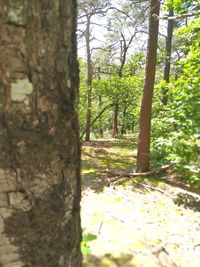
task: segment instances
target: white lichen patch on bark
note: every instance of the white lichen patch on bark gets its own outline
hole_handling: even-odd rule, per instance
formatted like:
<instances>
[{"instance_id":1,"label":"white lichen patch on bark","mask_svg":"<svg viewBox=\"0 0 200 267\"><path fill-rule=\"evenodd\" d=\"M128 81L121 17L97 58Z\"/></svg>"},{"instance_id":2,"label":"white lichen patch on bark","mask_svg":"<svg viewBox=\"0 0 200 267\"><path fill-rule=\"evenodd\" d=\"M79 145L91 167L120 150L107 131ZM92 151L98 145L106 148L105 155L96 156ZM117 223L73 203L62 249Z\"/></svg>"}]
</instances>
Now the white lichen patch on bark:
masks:
<instances>
[{"instance_id":1,"label":"white lichen patch on bark","mask_svg":"<svg viewBox=\"0 0 200 267\"><path fill-rule=\"evenodd\" d=\"M29 101L28 97L30 96L33 91L33 87L32 83L30 83L28 79L23 79L19 80L19 78L15 83L11 83L11 100L17 102L23 102L27 105L29 105Z\"/></svg>"},{"instance_id":2,"label":"white lichen patch on bark","mask_svg":"<svg viewBox=\"0 0 200 267\"><path fill-rule=\"evenodd\" d=\"M71 80L69 78L67 81L67 86L70 87L71 87Z\"/></svg>"},{"instance_id":3,"label":"white lichen patch on bark","mask_svg":"<svg viewBox=\"0 0 200 267\"><path fill-rule=\"evenodd\" d=\"M24 8L23 5L18 4L18 6L13 3L14 4L10 4L8 12L8 16L9 22L10 22L20 25L24 24L24 20L23 11Z\"/></svg>"}]
</instances>

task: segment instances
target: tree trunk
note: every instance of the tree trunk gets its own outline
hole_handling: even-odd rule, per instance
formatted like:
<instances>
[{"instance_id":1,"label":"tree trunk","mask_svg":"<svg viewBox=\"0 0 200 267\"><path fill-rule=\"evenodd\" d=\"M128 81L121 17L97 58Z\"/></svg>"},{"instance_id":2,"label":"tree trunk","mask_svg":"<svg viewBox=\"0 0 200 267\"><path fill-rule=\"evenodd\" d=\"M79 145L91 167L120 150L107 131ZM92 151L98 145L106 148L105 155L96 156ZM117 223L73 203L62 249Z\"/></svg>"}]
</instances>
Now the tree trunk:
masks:
<instances>
[{"instance_id":1,"label":"tree trunk","mask_svg":"<svg viewBox=\"0 0 200 267\"><path fill-rule=\"evenodd\" d=\"M76 0L54 0L30 1L15 0L11 1L0 1L0 95L4 97L0 99L0 238L0 267L77 267L81 266L80 238L81 240L80 219L80 177L79 170L80 154L77 109L78 83L78 70L76 44Z\"/></svg>"},{"instance_id":2,"label":"tree trunk","mask_svg":"<svg viewBox=\"0 0 200 267\"><path fill-rule=\"evenodd\" d=\"M87 107L86 126L86 132L85 141L90 141L91 123L92 111L91 113L92 105L92 75L93 77L92 70L91 59L90 40L90 15L87 16L87 20L86 37L86 45L87 63L87 79L86 83L88 92L87 97Z\"/></svg>"},{"instance_id":3,"label":"tree trunk","mask_svg":"<svg viewBox=\"0 0 200 267\"><path fill-rule=\"evenodd\" d=\"M124 107L122 117L123 115L122 120L121 135L126 134L126 115L127 107L127 103L124 103Z\"/></svg>"},{"instance_id":4,"label":"tree trunk","mask_svg":"<svg viewBox=\"0 0 200 267\"><path fill-rule=\"evenodd\" d=\"M116 104L115 102L114 111L113 128L112 133L112 138L116 138L118 134L118 118L119 106L118 102Z\"/></svg>"},{"instance_id":5,"label":"tree trunk","mask_svg":"<svg viewBox=\"0 0 200 267\"><path fill-rule=\"evenodd\" d=\"M103 127L102 118L100 115L99 120L99 130L98 130L100 137L103 137ZM102 102L102 97L103 96L99 95L99 109L100 111L103 103ZM100 73L101 69L102 68L98 67L98 79L100 82L101 78Z\"/></svg>"},{"instance_id":6,"label":"tree trunk","mask_svg":"<svg viewBox=\"0 0 200 267\"><path fill-rule=\"evenodd\" d=\"M103 136L103 126L101 125L103 125L102 121L102 117L100 115L99 122L99 134L102 138ZM100 94L99 99L99 111L101 109L102 105L102 97Z\"/></svg>"},{"instance_id":7,"label":"tree trunk","mask_svg":"<svg viewBox=\"0 0 200 267\"><path fill-rule=\"evenodd\" d=\"M164 73L164 77L163 77L167 84L168 82L169 84L170 74L170 69L171 53L172 43L173 29L174 21L172 20L168 20L167 32L166 45L166 53L165 60ZM163 88L162 93L162 103L165 105L167 105L168 98L167 96L168 90L167 88ZM169 12L169 17L173 17L174 14L173 9L170 9Z\"/></svg>"},{"instance_id":8,"label":"tree trunk","mask_svg":"<svg viewBox=\"0 0 200 267\"><path fill-rule=\"evenodd\" d=\"M130 39L128 46L126 43L126 41L123 34L121 32L122 40L120 40L120 67L118 71L118 76L121 77L123 76L123 70L126 62L126 58L128 50L129 47L132 41L133 37L131 37L131 41ZM118 123L119 105L118 100L117 100L114 108L113 125L112 134L112 138L116 138L118 135Z\"/></svg>"},{"instance_id":9,"label":"tree trunk","mask_svg":"<svg viewBox=\"0 0 200 267\"><path fill-rule=\"evenodd\" d=\"M90 85L88 88L87 103L87 109L86 124L86 130L85 141L90 141L91 125L91 121L92 113L91 115L92 103L92 89Z\"/></svg>"},{"instance_id":10,"label":"tree trunk","mask_svg":"<svg viewBox=\"0 0 200 267\"><path fill-rule=\"evenodd\" d=\"M149 37L148 41L147 54L146 71L144 89L142 102L140 116L140 127L138 144L137 161L137 172L144 172L149 171L150 151L150 140L151 124L152 102L153 96L153 92L155 77L156 60L157 48L158 32L158 28L159 20L152 15L156 14L159 17L160 1L158 0L151 0L150 3L149 31Z\"/></svg>"}]
</instances>

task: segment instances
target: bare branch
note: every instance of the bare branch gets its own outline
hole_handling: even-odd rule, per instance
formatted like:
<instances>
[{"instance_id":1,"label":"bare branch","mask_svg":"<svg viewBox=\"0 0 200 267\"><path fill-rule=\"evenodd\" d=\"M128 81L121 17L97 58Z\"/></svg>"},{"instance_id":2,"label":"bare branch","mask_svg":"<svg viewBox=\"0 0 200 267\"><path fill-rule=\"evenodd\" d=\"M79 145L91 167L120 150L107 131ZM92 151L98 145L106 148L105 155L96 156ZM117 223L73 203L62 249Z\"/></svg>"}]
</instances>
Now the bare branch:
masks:
<instances>
[{"instance_id":1,"label":"bare branch","mask_svg":"<svg viewBox=\"0 0 200 267\"><path fill-rule=\"evenodd\" d=\"M189 17L198 16L200 15L200 11L198 12L188 13L175 16L170 16L172 17L166 16L160 17L155 14L153 15L156 19L169 20L175 20Z\"/></svg>"},{"instance_id":2,"label":"bare branch","mask_svg":"<svg viewBox=\"0 0 200 267\"><path fill-rule=\"evenodd\" d=\"M159 168L151 170L152 171L141 173L120 173L109 171L103 171L103 173L107 173L114 176L127 177L133 177L144 176L148 176L153 174L157 174L164 171L168 170L170 167L170 165L165 165L167 166L163 166Z\"/></svg>"},{"instance_id":3,"label":"bare branch","mask_svg":"<svg viewBox=\"0 0 200 267\"><path fill-rule=\"evenodd\" d=\"M112 104L110 104L104 107L100 112L93 120L94 121L92 121L90 126L92 126L102 115L107 109L113 106L114 106L113 102ZM86 128L82 133L80 137L81 141L83 137L86 132Z\"/></svg>"}]
</instances>

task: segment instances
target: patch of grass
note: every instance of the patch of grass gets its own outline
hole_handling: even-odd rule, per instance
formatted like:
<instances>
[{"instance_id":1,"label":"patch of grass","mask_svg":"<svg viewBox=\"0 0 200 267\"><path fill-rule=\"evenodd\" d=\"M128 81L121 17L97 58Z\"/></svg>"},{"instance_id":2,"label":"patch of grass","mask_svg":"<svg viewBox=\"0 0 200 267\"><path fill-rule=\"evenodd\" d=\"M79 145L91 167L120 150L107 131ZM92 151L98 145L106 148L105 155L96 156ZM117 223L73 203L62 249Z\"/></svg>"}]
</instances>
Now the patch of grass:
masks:
<instances>
[{"instance_id":1,"label":"patch of grass","mask_svg":"<svg viewBox=\"0 0 200 267\"><path fill-rule=\"evenodd\" d=\"M94 171L94 170L98 171L106 169L118 169L116 170L128 169L133 168L133 167L135 163L135 152L133 148L133 144L123 140L124 141L114 141L112 142L110 147L93 147L83 146L82 149L82 173L85 174L90 170Z\"/></svg>"},{"instance_id":2,"label":"patch of grass","mask_svg":"<svg viewBox=\"0 0 200 267\"><path fill-rule=\"evenodd\" d=\"M154 176L148 177L148 183L149 183L153 186L155 187L162 188L164 189L166 186L165 182L160 180L159 181L158 175L156 175Z\"/></svg>"},{"instance_id":3,"label":"patch of grass","mask_svg":"<svg viewBox=\"0 0 200 267\"><path fill-rule=\"evenodd\" d=\"M83 143L82 148L82 178L83 176L82 183L83 185L95 190L99 192L100 186L103 190L103 188L109 181L109 177L101 175L101 172L107 169L117 171L123 170L130 171L134 170L135 161L135 157L136 151L135 153L134 147L133 140L129 138L129 139L101 141L95 141Z\"/></svg>"},{"instance_id":4,"label":"patch of grass","mask_svg":"<svg viewBox=\"0 0 200 267\"><path fill-rule=\"evenodd\" d=\"M109 178L104 175L102 177L101 172L107 169L119 172L120 171L133 172L136 164L136 157L135 140L132 138L122 138L122 139L102 141L94 141L83 144L82 149L82 167L83 185L87 185L93 189L98 187L98 183L102 181L105 186L105 182L109 183ZM138 183L146 183L154 187L157 187L163 189L166 187L165 182L159 179L160 175L156 174L149 177L134 177L134 181ZM121 186L125 186L131 183L131 179L127 179L127 182L125 179L121 184Z\"/></svg>"}]
</instances>

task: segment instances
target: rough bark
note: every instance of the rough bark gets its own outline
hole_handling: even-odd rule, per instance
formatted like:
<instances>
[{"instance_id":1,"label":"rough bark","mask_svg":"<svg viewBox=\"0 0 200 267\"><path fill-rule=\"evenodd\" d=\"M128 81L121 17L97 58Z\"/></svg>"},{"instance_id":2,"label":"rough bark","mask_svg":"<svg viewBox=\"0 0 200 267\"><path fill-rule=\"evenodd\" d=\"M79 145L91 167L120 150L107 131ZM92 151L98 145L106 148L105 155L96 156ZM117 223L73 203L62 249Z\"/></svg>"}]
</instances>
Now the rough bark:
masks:
<instances>
[{"instance_id":1,"label":"rough bark","mask_svg":"<svg viewBox=\"0 0 200 267\"><path fill-rule=\"evenodd\" d=\"M76 42L76 0L51 0L32 1L16 0L8 1L0 0L0 95L4 97L0 99L0 238L0 267L77 267L81 266L80 241L81 237L80 224L80 183L79 166L80 154L77 109L78 81L78 72Z\"/></svg>"},{"instance_id":2,"label":"rough bark","mask_svg":"<svg viewBox=\"0 0 200 267\"><path fill-rule=\"evenodd\" d=\"M158 26L159 20L156 19L154 15L159 16L160 2L159 0L151 0L150 3L149 29L149 34L147 52L146 70L144 87L143 96L140 115L140 127L138 144L137 161L137 172L144 172L149 171L150 151L150 143L151 123L152 103L153 95L153 91L155 78L156 58L157 50L158 30Z\"/></svg>"}]
</instances>

